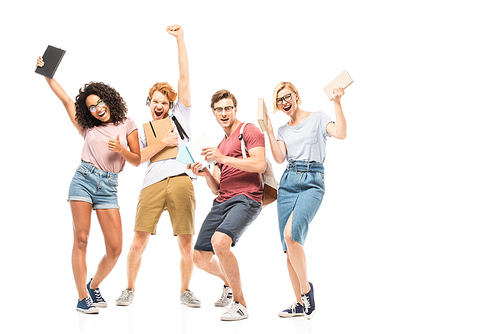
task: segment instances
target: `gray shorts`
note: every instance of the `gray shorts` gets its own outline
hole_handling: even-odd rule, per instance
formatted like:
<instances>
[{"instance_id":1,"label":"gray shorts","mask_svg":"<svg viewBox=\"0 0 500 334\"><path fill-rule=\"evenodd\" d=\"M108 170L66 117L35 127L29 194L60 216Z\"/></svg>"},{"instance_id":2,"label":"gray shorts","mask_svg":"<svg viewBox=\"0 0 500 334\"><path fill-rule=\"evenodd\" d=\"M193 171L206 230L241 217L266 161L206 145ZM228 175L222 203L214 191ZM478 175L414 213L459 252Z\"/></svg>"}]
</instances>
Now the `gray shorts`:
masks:
<instances>
[{"instance_id":1,"label":"gray shorts","mask_svg":"<svg viewBox=\"0 0 500 334\"><path fill-rule=\"evenodd\" d=\"M261 210L261 204L251 199L244 195L238 195L224 202L220 203L214 200L212 208L202 225L194 249L196 250L213 252L212 242L211 241L212 237L215 232L220 232L225 234L232 238L233 248L243 233L256 218Z\"/></svg>"}]
</instances>

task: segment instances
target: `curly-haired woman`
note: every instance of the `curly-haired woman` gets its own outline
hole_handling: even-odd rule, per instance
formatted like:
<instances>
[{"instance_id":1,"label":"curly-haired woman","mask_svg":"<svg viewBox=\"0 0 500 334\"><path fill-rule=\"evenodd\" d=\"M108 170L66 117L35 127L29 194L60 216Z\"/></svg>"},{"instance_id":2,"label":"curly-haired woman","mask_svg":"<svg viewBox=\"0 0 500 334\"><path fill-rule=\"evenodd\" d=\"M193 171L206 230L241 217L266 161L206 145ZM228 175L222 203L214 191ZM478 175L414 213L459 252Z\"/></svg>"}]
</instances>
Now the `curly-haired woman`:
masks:
<instances>
[{"instance_id":1,"label":"curly-haired woman","mask_svg":"<svg viewBox=\"0 0 500 334\"><path fill-rule=\"evenodd\" d=\"M81 163L76 172L70 185L68 200L72 211L74 232L74 244L72 252L72 264L74 277L79 297L76 310L86 313L99 313L96 307L107 307L106 303L100 294L99 285L115 266L122 249L122 231L121 220L117 198L117 187L118 173L122 171L126 161L135 166L140 165L140 150L136 123L131 119L126 117L127 107L119 93L109 86L99 82L91 82L81 87L74 103L55 79L46 78L51 89L62 102L72 123L84 139L84 144L81 156ZM94 208L104 237L106 252L99 264L94 276L87 284L86 251L91 222L91 213ZM37 61L37 66L44 66L43 60L40 56Z\"/></svg>"}]
</instances>

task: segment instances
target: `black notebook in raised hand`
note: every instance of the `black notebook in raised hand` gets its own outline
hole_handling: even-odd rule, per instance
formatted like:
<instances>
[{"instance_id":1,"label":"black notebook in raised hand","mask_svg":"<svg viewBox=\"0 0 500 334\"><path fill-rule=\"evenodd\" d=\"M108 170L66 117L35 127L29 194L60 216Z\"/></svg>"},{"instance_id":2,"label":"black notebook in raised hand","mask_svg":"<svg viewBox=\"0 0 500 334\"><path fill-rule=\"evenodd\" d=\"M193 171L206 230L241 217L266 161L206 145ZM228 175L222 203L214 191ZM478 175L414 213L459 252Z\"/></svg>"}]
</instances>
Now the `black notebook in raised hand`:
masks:
<instances>
[{"instance_id":1,"label":"black notebook in raised hand","mask_svg":"<svg viewBox=\"0 0 500 334\"><path fill-rule=\"evenodd\" d=\"M64 55L66 51L49 45L43 55L44 66L36 68L35 72L48 78L52 79Z\"/></svg>"}]
</instances>

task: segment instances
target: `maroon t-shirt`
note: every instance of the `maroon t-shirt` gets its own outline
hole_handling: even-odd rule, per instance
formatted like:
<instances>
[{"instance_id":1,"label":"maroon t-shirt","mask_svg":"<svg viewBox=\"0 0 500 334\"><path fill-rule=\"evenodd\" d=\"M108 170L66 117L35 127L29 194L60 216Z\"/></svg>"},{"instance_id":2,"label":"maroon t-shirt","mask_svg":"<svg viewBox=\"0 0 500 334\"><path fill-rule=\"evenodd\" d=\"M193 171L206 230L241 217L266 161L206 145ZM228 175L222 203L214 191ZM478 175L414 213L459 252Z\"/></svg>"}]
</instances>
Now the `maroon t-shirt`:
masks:
<instances>
[{"instance_id":1,"label":"maroon t-shirt","mask_svg":"<svg viewBox=\"0 0 500 334\"><path fill-rule=\"evenodd\" d=\"M262 196L263 192L261 188L261 182L259 173L246 172L226 165L219 165L220 171L220 184L218 196L216 200L221 203L226 201L238 195L244 195L260 203L262 202ZM242 122L227 140L225 137L217 147L223 155L238 158L243 158L241 147L241 143L239 139L240 129L243 124ZM243 133L243 138L248 150L257 147L265 147L265 140L264 135L255 125L248 123L245 127Z\"/></svg>"}]
</instances>

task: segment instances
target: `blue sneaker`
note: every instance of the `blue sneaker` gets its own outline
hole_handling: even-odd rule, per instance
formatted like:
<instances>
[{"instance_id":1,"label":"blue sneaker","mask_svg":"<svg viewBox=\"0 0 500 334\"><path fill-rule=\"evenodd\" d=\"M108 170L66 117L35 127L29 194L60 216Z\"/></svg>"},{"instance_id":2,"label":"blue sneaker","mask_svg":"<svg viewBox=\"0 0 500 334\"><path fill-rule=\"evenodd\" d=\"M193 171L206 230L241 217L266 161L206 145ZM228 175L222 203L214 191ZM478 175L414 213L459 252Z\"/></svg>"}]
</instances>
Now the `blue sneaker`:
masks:
<instances>
[{"instance_id":1,"label":"blue sneaker","mask_svg":"<svg viewBox=\"0 0 500 334\"><path fill-rule=\"evenodd\" d=\"M315 310L314 292L312 283L309 282L310 287L310 291L307 293L301 296L302 301L304 305L304 313L307 319L311 319L314 316Z\"/></svg>"},{"instance_id":2,"label":"blue sneaker","mask_svg":"<svg viewBox=\"0 0 500 334\"><path fill-rule=\"evenodd\" d=\"M301 304L295 301L294 301L291 306L286 309L282 311L278 314L281 317L289 317L304 316L304 306Z\"/></svg>"},{"instance_id":3,"label":"blue sneaker","mask_svg":"<svg viewBox=\"0 0 500 334\"><path fill-rule=\"evenodd\" d=\"M99 310L93 305L92 301L89 297L85 297L84 299L78 301L76 310L83 313L90 314L98 314L99 312Z\"/></svg>"},{"instance_id":4,"label":"blue sneaker","mask_svg":"<svg viewBox=\"0 0 500 334\"><path fill-rule=\"evenodd\" d=\"M87 285L87 290L92 301L94 305L94 306L99 307L103 307L103 308L107 307L107 304L103 297L101 295L100 290L99 288L93 289L90 288L90 285L93 279L91 278L88 284Z\"/></svg>"}]
</instances>

